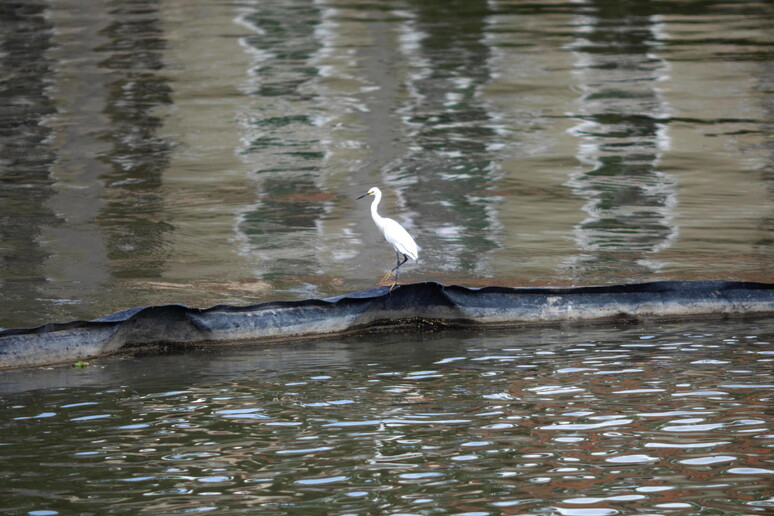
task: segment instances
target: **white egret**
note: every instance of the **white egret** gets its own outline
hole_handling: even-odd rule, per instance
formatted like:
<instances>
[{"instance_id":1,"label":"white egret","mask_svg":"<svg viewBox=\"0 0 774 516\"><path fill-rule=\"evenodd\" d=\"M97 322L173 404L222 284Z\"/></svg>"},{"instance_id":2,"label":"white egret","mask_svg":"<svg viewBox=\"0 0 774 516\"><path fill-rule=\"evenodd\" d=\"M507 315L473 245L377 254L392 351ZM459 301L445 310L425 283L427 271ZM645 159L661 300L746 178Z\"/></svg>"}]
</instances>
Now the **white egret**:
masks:
<instances>
[{"instance_id":1,"label":"white egret","mask_svg":"<svg viewBox=\"0 0 774 516\"><path fill-rule=\"evenodd\" d=\"M416 243L406 230L397 222L390 218L386 218L379 215L377 208L381 200L382 194L379 188L373 187L364 194L357 198L360 199L369 195L373 195L374 199L371 205L371 215L374 222L386 240L393 248L396 252L397 260L397 266L387 273L382 281L386 280L394 272L395 280L393 287L398 284L398 278L399 268L410 258L416 261L418 258L418 248ZM401 254L404 258L401 262Z\"/></svg>"}]
</instances>

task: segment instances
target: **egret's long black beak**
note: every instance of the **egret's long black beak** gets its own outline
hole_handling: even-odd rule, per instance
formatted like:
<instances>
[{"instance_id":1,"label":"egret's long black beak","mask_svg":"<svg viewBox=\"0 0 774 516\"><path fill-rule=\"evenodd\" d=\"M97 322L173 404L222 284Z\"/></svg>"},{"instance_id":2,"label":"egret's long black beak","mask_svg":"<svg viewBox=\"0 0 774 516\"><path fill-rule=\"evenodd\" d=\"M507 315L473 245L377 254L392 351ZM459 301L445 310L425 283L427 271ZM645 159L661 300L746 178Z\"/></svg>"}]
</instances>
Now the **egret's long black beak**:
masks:
<instances>
[{"instance_id":1,"label":"egret's long black beak","mask_svg":"<svg viewBox=\"0 0 774 516\"><path fill-rule=\"evenodd\" d=\"M369 194L370 193L366 193L362 195L357 198L357 200L362 199L364 197L368 196Z\"/></svg>"}]
</instances>

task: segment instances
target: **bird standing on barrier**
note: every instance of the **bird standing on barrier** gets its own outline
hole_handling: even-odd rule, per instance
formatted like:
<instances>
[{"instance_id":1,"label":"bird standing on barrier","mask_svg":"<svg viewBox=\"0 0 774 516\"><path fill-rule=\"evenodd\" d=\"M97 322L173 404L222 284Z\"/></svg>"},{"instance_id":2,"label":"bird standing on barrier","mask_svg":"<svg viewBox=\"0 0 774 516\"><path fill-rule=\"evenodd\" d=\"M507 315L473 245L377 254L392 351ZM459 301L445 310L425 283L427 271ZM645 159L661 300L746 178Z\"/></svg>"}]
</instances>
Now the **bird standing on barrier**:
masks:
<instances>
[{"instance_id":1,"label":"bird standing on barrier","mask_svg":"<svg viewBox=\"0 0 774 516\"><path fill-rule=\"evenodd\" d=\"M392 287L398 286L398 280L399 268L410 258L416 261L418 258L418 246L410 235L399 223L392 219L380 216L376 210L381 200L382 194L379 188L373 187L365 194L357 198L360 199L369 195L373 195L374 199L371 205L371 215L374 222L386 240L393 248L396 252L397 258L397 265L386 274L382 280L383 282L393 273L395 280ZM401 262L401 255L404 257Z\"/></svg>"}]
</instances>

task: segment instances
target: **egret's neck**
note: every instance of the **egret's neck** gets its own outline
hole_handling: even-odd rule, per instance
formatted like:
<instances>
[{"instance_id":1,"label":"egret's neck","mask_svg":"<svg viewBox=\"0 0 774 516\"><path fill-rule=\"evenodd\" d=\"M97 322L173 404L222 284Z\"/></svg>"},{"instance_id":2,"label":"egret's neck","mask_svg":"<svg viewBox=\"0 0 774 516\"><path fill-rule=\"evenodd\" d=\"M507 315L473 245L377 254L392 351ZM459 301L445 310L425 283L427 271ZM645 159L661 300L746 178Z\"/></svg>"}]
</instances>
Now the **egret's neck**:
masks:
<instances>
[{"instance_id":1,"label":"egret's neck","mask_svg":"<svg viewBox=\"0 0 774 516\"><path fill-rule=\"evenodd\" d=\"M377 192L373 201L371 205L371 210L372 218L376 221L381 219L382 217L378 214L377 209L378 206L381 200L381 192Z\"/></svg>"}]
</instances>

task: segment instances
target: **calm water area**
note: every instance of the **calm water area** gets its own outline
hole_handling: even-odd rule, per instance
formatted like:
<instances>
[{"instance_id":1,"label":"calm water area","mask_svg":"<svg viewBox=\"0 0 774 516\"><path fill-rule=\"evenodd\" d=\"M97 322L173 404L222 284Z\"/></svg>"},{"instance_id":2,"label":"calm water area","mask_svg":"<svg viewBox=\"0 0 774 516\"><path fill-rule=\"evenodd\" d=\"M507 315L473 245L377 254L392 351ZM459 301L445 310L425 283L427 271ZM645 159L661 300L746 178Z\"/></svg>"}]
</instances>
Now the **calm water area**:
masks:
<instances>
[{"instance_id":1,"label":"calm water area","mask_svg":"<svg viewBox=\"0 0 774 516\"><path fill-rule=\"evenodd\" d=\"M468 285L582 285L670 279L724 279L774 281L774 13L772 2L476 1L335 2L303 0L224 2L211 0L161 1L0 0L0 152L0 328L99 316L134 306L178 302L196 306L329 296L373 287L395 260L373 225L366 200L354 200L373 185L385 190L381 210L406 225L420 246L420 262L405 265L404 282L433 280Z\"/></svg>"},{"instance_id":2,"label":"calm water area","mask_svg":"<svg viewBox=\"0 0 774 516\"><path fill-rule=\"evenodd\" d=\"M179 302L198 307L332 296L372 288L394 263L394 254L372 225L366 200L354 200L374 185L385 191L380 212L401 221L420 245L419 261L402 267L401 280L483 285L589 285L661 280L727 279L774 282L774 5L769 1L679 1L233 0L0 0L0 328L97 317L134 306ZM0 511L21 514L173 513L364 514L763 514L774 509L774 324L772 320L450 333L426 329L268 346L223 347L99 359L88 366L0 372Z\"/></svg>"}]
</instances>

